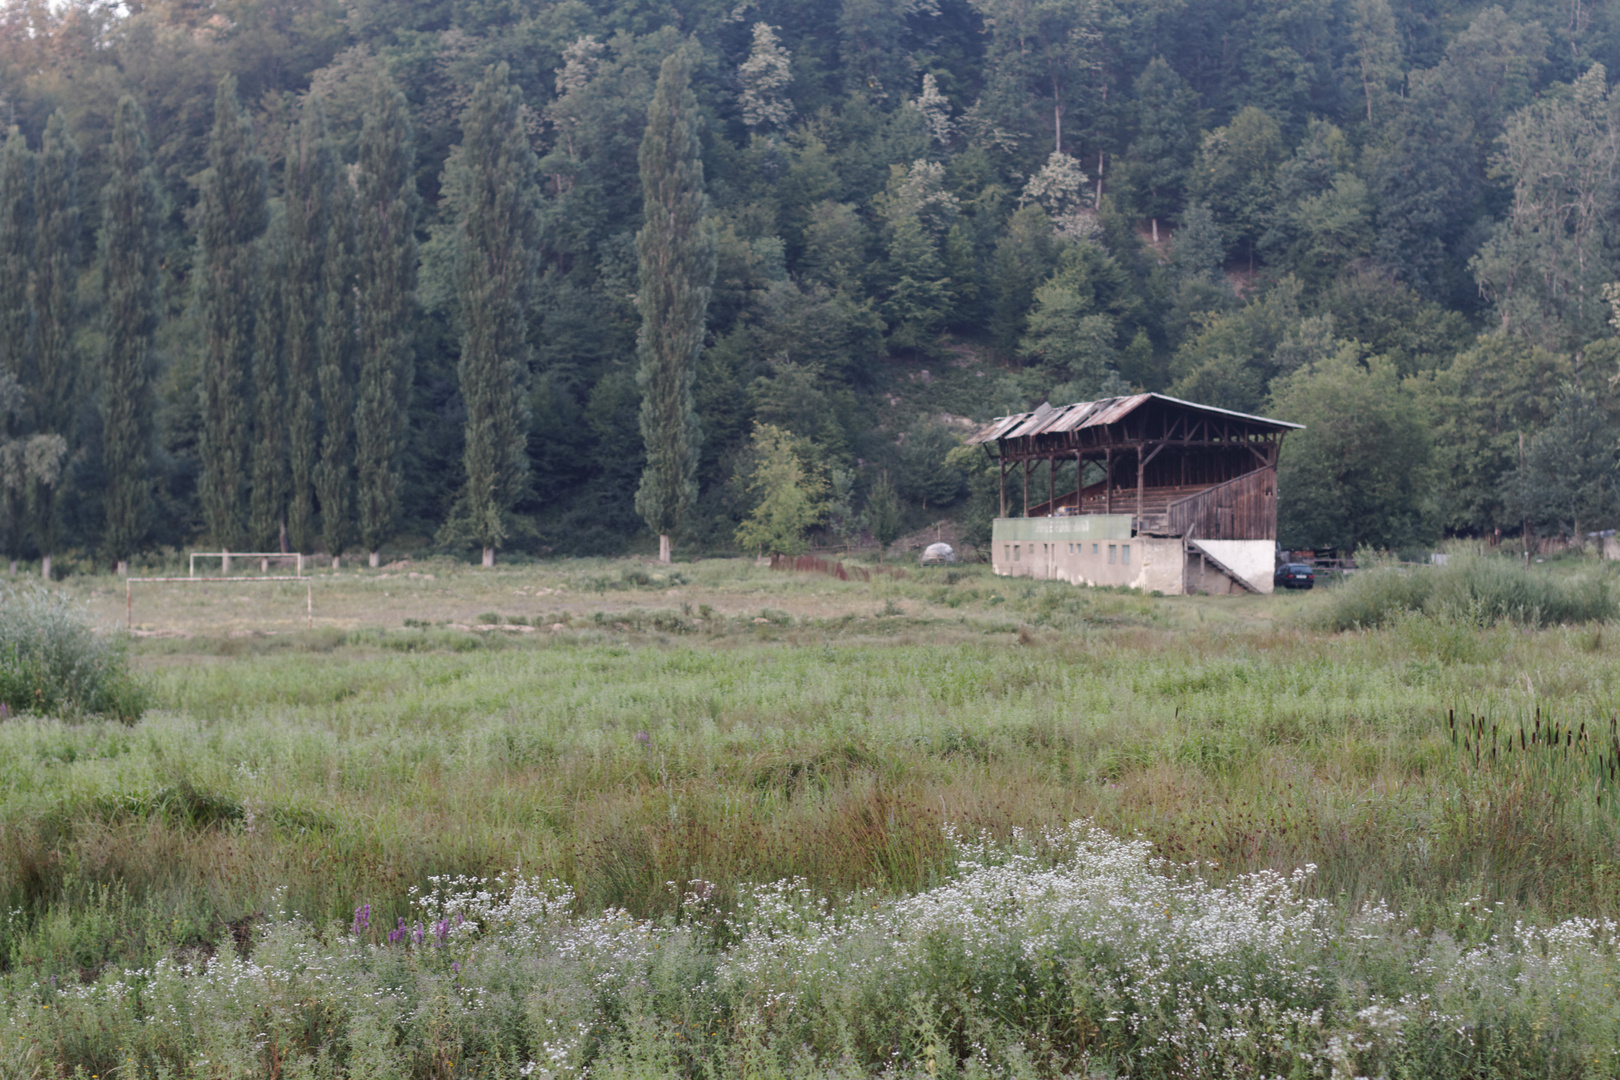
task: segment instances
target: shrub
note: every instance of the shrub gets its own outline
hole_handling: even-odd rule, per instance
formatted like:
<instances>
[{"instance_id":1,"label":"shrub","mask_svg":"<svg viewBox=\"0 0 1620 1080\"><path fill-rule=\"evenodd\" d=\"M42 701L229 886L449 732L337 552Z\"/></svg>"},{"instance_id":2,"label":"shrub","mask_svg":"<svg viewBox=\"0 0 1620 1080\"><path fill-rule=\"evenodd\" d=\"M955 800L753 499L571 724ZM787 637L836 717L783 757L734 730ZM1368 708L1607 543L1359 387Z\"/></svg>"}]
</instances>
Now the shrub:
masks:
<instances>
[{"instance_id":1,"label":"shrub","mask_svg":"<svg viewBox=\"0 0 1620 1080\"><path fill-rule=\"evenodd\" d=\"M37 587L0 586L0 703L8 713L31 713L74 718L98 714L133 724L147 706L147 692L129 669L126 639L121 635L100 635L91 628L83 612L65 596Z\"/></svg>"},{"instance_id":2,"label":"shrub","mask_svg":"<svg viewBox=\"0 0 1620 1080\"><path fill-rule=\"evenodd\" d=\"M1332 591L1332 598L1319 620L1325 630L1377 627L1410 613L1481 627L1506 622L1532 627L1606 620L1616 617L1620 609L1607 581L1595 575L1563 580L1503 558L1454 556L1445 567L1374 566L1358 572Z\"/></svg>"}]
</instances>

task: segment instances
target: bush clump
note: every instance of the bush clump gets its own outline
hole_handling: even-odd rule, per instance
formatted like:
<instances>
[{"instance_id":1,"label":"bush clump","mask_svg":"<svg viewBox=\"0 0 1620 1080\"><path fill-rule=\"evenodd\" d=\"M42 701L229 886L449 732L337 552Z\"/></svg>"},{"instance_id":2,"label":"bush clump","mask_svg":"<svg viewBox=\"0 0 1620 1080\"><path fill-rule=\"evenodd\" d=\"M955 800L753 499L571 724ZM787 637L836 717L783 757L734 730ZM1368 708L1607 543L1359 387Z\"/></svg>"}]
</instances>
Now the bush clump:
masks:
<instances>
[{"instance_id":1,"label":"bush clump","mask_svg":"<svg viewBox=\"0 0 1620 1080\"><path fill-rule=\"evenodd\" d=\"M1484 627L1506 622L1533 627L1606 620L1620 615L1620 607L1607 581L1596 574L1563 580L1504 558L1454 556L1445 567L1408 567L1380 564L1358 572L1333 590L1331 602L1319 618L1323 628L1338 631L1381 626L1409 613Z\"/></svg>"},{"instance_id":2,"label":"bush clump","mask_svg":"<svg viewBox=\"0 0 1620 1080\"><path fill-rule=\"evenodd\" d=\"M97 635L80 608L65 597L39 587L0 586L0 705L7 714L29 713L69 718L104 716L133 724L147 706L147 691L129 668L126 639L121 635Z\"/></svg>"}]
</instances>

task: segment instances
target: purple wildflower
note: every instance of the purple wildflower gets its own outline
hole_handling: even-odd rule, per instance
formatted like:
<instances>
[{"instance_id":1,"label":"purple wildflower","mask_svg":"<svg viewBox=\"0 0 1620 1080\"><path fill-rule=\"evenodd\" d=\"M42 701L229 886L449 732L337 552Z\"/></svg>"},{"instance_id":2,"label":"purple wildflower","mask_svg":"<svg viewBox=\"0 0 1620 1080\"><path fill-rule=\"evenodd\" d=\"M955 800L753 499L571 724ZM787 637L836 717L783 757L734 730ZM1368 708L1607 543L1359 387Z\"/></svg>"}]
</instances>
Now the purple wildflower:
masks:
<instances>
[{"instance_id":1,"label":"purple wildflower","mask_svg":"<svg viewBox=\"0 0 1620 1080\"><path fill-rule=\"evenodd\" d=\"M390 944L398 943L407 939L409 931L403 918L399 916L396 929L389 931L387 937Z\"/></svg>"},{"instance_id":2,"label":"purple wildflower","mask_svg":"<svg viewBox=\"0 0 1620 1080\"><path fill-rule=\"evenodd\" d=\"M645 731L637 731L634 737L635 741L642 746L649 746L651 742L651 737L649 733Z\"/></svg>"},{"instance_id":3,"label":"purple wildflower","mask_svg":"<svg viewBox=\"0 0 1620 1080\"><path fill-rule=\"evenodd\" d=\"M354 920L351 930L357 937L364 931L369 929L369 918L371 911L371 905L367 903L355 908Z\"/></svg>"}]
</instances>

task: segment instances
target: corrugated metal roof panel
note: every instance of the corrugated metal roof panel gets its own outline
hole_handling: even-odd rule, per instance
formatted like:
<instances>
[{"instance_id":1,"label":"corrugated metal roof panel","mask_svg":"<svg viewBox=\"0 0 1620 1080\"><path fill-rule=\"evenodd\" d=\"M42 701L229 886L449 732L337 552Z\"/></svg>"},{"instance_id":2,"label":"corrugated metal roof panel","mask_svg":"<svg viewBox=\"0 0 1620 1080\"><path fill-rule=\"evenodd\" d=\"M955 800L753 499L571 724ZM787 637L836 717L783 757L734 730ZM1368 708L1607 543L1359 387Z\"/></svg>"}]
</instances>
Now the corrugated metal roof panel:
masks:
<instances>
[{"instance_id":1,"label":"corrugated metal roof panel","mask_svg":"<svg viewBox=\"0 0 1620 1080\"><path fill-rule=\"evenodd\" d=\"M1285 429L1302 429L1303 425L1186 401L1155 393L1147 393L1076 403L1056 408L1045 402L1034 411L996 418L966 439L969 446L1047 433L1070 432L1093 426L1104 426L1118 422L1154 398L1187 409L1232 417Z\"/></svg>"}]
</instances>

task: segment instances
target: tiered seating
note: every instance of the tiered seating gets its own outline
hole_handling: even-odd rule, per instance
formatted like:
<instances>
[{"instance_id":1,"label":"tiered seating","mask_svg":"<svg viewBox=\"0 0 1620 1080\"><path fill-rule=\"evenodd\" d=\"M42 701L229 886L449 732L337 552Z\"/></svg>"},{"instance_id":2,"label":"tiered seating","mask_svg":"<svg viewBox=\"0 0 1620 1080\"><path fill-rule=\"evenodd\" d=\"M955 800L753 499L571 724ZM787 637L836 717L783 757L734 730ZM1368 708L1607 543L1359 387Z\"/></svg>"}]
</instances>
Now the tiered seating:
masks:
<instances>
[{"instance_id":1,"label":"tiered seating","mask_svg":"<svg viewBox=\"0 0 1620 1080\"><path fill-rule=\"evenodd\" d=\"M1171 503L1209 489L1215 484L1144 488L1141 517L1136 523L1137 532L1163 532L1167 519L1167 510ZM1078 513L1099 514L1107 512L1105 494L1102 484L1094 484L1082 490ZM1136 514L1136 489L1119 487L1114 490L1112 512L1116 514ZM1071 492L1055 500L1055 508L1060 511L1076 506L1076 492ZM1046 502L1030 506L1029 517L1049 516L1054 508Z\"/></svg>"}]
</instances>

